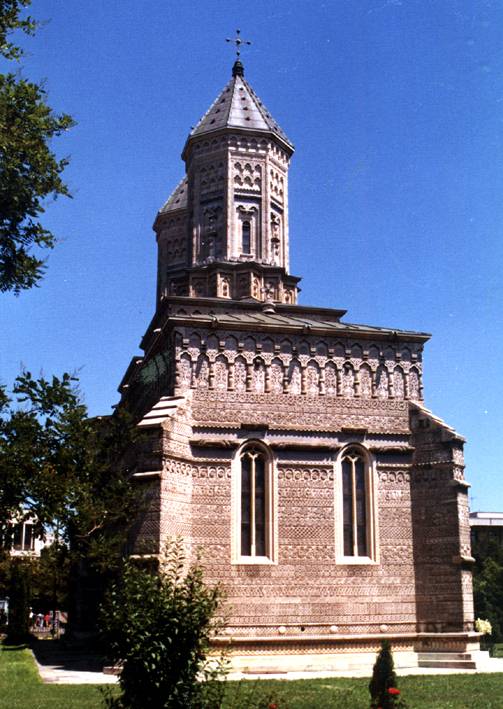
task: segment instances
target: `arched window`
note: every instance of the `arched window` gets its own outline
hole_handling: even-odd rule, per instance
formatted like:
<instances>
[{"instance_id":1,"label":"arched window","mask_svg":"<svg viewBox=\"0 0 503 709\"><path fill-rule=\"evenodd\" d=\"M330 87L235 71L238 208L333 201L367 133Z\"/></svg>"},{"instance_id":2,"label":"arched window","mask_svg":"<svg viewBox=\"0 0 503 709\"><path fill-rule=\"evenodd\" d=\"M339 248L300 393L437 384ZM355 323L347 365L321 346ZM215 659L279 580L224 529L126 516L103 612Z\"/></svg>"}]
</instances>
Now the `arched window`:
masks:
<instances>
[{"instance_id":1,"label":"arched window","mask_svg":"<svg viewBox=\"0 0 503 709\"><path fill-rule=\"evenodd\" d=\"M247 254L251 254L251 225L249 221L242 221L242 253Z\"/></svg>"},{"instance_id":2,"label":"arched window","mask_svg":"<svg viewBox=\"0 0 503 709\"><path fill-rule=\"evenodd\" d=\"M272 466L272 461L266 449L259 444L250 443L244 446L237 457L235 472L235 488L236 493L235 506L235 519L237 523L235 531L235 561L242 563L267 563L273 560L274 552L274 504Z\"/></svg>"},{"instance_id":3,"label":"arched window","mask_svg":"<svg viewBox=\"0 0 503 709\"><path fill-rule=\"evenodd\" d=\"M366 494L365 473L365 465L362 455L357 451L349 451L342 459L343 516L343 543L345 556L367 556Z\"/></svg>"},{"instance_id":4,"label":"arched window","mask_svg":"<svg viewBox=\"0 0 503 709\"><path fill-rule=\"evenodd\" d=\"M266 489L265 470L266 464L263 453L255 449L251 448L245 450L241 456L241 556L266 556Z\"/></svg>"},{"instance_id":5,"label":"arched window","mask_svg":"<svg viewBox=\"0 0 503 709\"><path fill-rule=\"evenodd\" d=\"M339 479L340 499L339 507L341 520L339 525L338 554L345 561L373 561L376 557L374 494L372 480L371 468L367 455L358 447L350 447L344 451L340 459L340 475Z\"/></svg>"}]
</instances>

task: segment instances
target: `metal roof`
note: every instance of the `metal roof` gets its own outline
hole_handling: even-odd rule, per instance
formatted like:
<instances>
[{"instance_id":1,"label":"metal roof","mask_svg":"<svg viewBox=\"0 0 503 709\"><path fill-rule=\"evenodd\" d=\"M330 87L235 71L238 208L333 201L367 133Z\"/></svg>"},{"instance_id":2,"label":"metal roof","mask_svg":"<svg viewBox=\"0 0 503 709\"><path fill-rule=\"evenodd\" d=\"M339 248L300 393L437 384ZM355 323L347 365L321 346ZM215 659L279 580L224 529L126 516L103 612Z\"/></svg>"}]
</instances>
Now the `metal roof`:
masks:
<instances>
[{"instance_id":1,"label":"metal roof","mask_svg":"<svg viewBox=\"0 0 503 709\"><path fill-rule=\"evenodd\" d=\"M279 137L293 149L293 145L260 99L255 93L243 76L235 75L229 82L191 132L189 137L194 137L225 128L242 128L254 131L273 133Z\"/></svg>"},{"instance_id":2,"label":"metal roof","mask_svg":"<svg viewBox=\"0 0 503 709\"><path fill-rule=\"evenodd\" d=\"M159 213L164 213L181 209L187 209L187 203L188 181L186 175L179 183L175 189L159 211Z\"/></svg>"},{"instance_id":3,"label":"metal roof","mask_svg":"<svg viewBox=\"0 0 503 709\"><path fill-rule=\"evenodd\" d=\"M234 312L231 310L224 312L193 314L178 314L170 316L171 321L188 321L187 324L203 324L210 323L212 327L252 329L258 327L263 327L267 329L280 329L285 332L302 330L304 334L324 333L328 335L339 335L348 334L377 337L382 336L401 339L409 339L424 341L429 339L429 335L424 333L340 322L328 319L316 318L309 317L307 313L301 313L297 316L292 314L282 314L278 312L248 311Z\"/></svg>"}]
</instances>

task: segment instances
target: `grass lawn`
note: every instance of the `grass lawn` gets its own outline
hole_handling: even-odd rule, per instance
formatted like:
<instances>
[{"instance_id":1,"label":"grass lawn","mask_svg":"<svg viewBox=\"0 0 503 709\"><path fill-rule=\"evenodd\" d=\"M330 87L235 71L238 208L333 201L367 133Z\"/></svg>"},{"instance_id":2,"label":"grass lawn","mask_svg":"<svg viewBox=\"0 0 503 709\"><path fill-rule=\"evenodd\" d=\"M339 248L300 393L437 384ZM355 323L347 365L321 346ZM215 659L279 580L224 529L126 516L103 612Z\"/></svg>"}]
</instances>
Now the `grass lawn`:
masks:
<instances>
[{"instance_id":1,"label":"grass lawn","mask_svg":"<svg viewBox=\"0 0 503 709\"><path fill-rule=\"evenodd\" d=\"M481 674L479 675L445 675L400 677L398 683L409 709L503 709L503 674ZM277 701L278 709L286 708L291 709L368 709L369 705L368 679L351 679L342 678L295 681L271 681L257 682L255 688L256 697L273 695ZM232 709L236 707L252 707L254 703L233 703L232 698L236 690L229 686L229 702L225 708ZM245 684L241 683L239 695L244 699L246 693L253 693L253 682Z\"/></svg>"},{"instance_id":2,"label":"grass lawn","mask_svg":"<svg viewBox=\"0 0 503 709\"><path fill-rule=\"evenodd\" d=\"M368 680L342 678L295 681L248 681L240 683L228 683L225 709L250 709L257 706L261 698L272 697L280 709L367 709L369 704ZM0 647L0 709L100 709L102 705L102 696L98 687L93 685L44 685L40 680L30 653L27 649L12 647ZM405 677L399 678L399 685L410 709L503 709L503 674L447 675Z\"/></svg>"},{"instance_id":3,"label":"grass lawn","mask_svg":"<svg viewBox=\"0 0 503 709\"><path fill-rule=\"evenodd\" d=\"M0 646L0 709L97 709L103 705L101 692L96 685L55 685L43 684L39 676L33 659L30 650L12 646Z\"/></svg>"}]
</instances>

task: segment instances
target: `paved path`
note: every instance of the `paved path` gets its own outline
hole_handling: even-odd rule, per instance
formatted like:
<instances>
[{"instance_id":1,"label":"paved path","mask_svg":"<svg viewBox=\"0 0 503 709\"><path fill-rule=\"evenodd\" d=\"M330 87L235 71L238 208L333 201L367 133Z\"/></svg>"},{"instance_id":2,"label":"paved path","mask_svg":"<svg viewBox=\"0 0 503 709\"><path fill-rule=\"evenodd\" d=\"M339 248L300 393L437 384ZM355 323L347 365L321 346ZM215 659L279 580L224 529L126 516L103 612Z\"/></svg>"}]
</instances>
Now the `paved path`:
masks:
<instances>
[{"instance_id":1,"label":"paved path","mask_svg":"<svg viewBox=\"0 0 503 709\"><path fill-rule=\"evenodd\" d=\"M117 682L117 676L103 673L103 661L95 655L69 646L61 646L58 641L45 640L34 643L31 649L40 675L44 683L67 684L111 684Z\"/></svg>"}]
</instances>

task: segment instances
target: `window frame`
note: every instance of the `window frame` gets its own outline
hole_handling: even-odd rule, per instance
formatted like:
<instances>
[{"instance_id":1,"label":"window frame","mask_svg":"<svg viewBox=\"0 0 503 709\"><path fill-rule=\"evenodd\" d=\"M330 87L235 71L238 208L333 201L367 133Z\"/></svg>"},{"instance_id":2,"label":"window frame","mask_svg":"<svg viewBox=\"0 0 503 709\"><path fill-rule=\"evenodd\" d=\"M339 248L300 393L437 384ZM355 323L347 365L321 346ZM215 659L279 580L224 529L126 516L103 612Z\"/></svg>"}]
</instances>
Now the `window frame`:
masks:
<instances>
[{"instance_id":1,"label":"window frame","mask_svg":"<svg viewBox=\"0 0 503 709\"><path fill-rule=\"evenodd\" d=\"M241 254L248 256L252 254L252 226L251 219L247 218L241 220ZM247 248L245 248L245 224L246 225L247 235L246 233Z\"/></svg>"},{"instance_id":2,"label":"window frame","mask_svg":"<svg viewBox=\"0 0 503 709\"><path fill-rule=\"evenodd\" d=\"M360 444L350 443L342 448L335 461L335 516L336 520L335 529L335 540L336 562L340 564L353 565L378 564L379 560L378 527L377 511L376 466L375 461L368 450ZM366 546L367 554L363 555L356 554L348 555L344 554L344 501L343 478L343 460L352 452L357 453L363 459L365 488ZM355 512L356 501L353 496L352 523L354 529L356 527Z\"/></svg>"},{"instance_id":3,"label":"window frame","mask_svg":"<svg viewBox=\"0 0 503 709\"><path fill-rule=\"evenodd\" d=\"M233 564L248 565L266 565L277 564L278 555L277 542L278 537L277 532L277 471L276 462L270 449L261 440L249 439L238 448L232 462L232 507L231 555ZM246 452L255 449L264 459L265 514L265 555L243 555L241 550L242 520L242 459Z\"/></svg>"}]
</instances>

